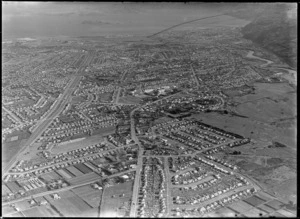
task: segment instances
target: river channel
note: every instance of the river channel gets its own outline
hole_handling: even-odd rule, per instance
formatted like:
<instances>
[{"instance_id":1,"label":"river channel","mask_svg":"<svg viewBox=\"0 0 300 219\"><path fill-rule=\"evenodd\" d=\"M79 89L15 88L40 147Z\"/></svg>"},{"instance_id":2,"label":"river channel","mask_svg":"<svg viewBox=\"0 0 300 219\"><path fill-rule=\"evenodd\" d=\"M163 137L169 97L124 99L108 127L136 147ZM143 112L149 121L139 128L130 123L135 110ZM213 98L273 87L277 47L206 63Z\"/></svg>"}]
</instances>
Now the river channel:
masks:
<instances>
[{"instance_id":1,"label":"river channel","mask_svg":"<svg viewBox=\"0 0 300 219\"><path fill-rule=\"evenodd\" d=\"M290 82L294 84L297 84L297 71L291 69L279 67L270 66L272 67L269 67L273 70L283 70L288 72L289 73L281 72L280 76L286 79ZM257 59L267 62L263 64L259 67L265 67L275 62L272 61L267 59L266 59L253 55L254 53L254 51L249 51L246 57L249 58Z\"/></svg>"}]
</instances>

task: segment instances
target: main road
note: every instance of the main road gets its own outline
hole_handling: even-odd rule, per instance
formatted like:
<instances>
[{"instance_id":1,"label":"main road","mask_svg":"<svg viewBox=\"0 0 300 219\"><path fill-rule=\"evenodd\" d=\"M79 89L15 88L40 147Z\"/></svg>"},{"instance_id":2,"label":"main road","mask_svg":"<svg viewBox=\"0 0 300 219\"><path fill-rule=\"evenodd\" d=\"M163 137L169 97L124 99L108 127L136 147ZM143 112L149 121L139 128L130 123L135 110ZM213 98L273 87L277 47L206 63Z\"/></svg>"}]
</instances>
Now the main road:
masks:
<instances>
[{"instance_id":1,"label":"main road","mask_svg":"<svg viewBox=\"0 0 300 219\"><path fill-rule=\"evenodd\" d=\"M140 108L136 108L130 113L131 123L131 136L132 138L135 142L138 145L139 149L136 171L135 179L133 189L132 199L130 211L130 217L136 217L136 207L137 207L139 183L141 170L142 170L143 154L143 149L136 135L135 128L134 120L133 116L135 111L139 109Z\"/></svg>"},{"instance_id":2,"label":"main road","mask_svg":"<svg viewBox=\"0 0 300 219\"><path fill-rule=\"evenodd\" d=\"M91 60L90 55L91 57L91 54L86 57L86 58L83 63L77 71L75 76L73 76L73 77L65 88L65 90L55 102L52 106L49 111L46 115L44 119L40 120L37 124L37 127L34 129L35 131L29 138L25 144L25 145L10 161L4 169L2 175L2 179L10 169L10 168L14 166L16 162L22 159L23 154L27 152L32 153L30 154L37 152L31 148L29 147L35 142L51 123L52 120L60 114L63 110L74 90L80 81L81 77L79 74L80 73L84 70L84 67L88 65Z\"/></svg>"}]
</instances>

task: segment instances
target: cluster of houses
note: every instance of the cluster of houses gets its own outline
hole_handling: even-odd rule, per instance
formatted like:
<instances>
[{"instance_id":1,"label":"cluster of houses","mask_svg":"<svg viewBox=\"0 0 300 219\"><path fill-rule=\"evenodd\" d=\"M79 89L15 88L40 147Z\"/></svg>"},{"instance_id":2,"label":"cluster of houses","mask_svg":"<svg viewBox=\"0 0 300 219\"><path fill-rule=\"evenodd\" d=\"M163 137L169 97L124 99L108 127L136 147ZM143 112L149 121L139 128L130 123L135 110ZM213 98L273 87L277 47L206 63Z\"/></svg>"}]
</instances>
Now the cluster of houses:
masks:
<instances>
[{"instance_id":1,"label":"cluster of houses","mask_svg":"<svg viewBox=\"0 0 300 219\"><path fill-rule=\"evenodd\" d=\"M193 186L180 188L178 189L181 190L185 191L192 190L197 191L201 190L206 189L216 184L221 181L221 178L219 174L213 175L215 174L211 175L213 178L209 180L199 184Z\"/></svg>"},{"instance_id":2,"label":"cluster of houses","mask_svg":"<svg viewBox=\"0 0 300 219\"><path fill-rule=\"evenodd\" d=\"M227 169L221 166L216 165L215 163L204 159L200 157L195 157L195 159L196 159L211 167L218 172L228 175L232 175L235 174L231 171L228 171Z\"/></svg>"},{"instance_id":3,"label":"cluster of houses","mask_svg":"<svg viewBox=\"0 0 300 219\"><path fill-rule=\"evenodd\" d=\"M170 133L170 132L182 129L184 129L189 126L193 125L193 122L191 121L185 120L177 122L176 123L176 120L172 122L168 122L167 124L160 124L155 127L155 133L159 134L164 133Z\"/></svg>"},{"instance_id":4,"label":"cluster of houses","mask_svg":"<svg viewBox=\"0 0 300 219\"><path fill-rule=\"evenodd\" d=\"M195 138L196 137L189 136L182 133L177 132L173 132L170 134L163 135L173 140L175 140L194 149L197 150L201 150L205 149L212 146L211 145L211 144L206 143L200 140Z\"/></svg>"},{"instance_id":5,"label":"cluster of houses","mask_svg":"<svg viewBox=\"0 0 300 219\"><path fill-rule=\"evenodd\" d=\"M206 131L203 131L199 128L192 128L190 127L182 131L188 134L194 135L195 136L203 140L213 144L221 144L225 142L226 140L226 139L215 134L210 133Z\"/></svg>"},{"instance_id":6,"label":"cluster of houses","mask_svg":"<svg viewBox=\"0 0 300 219\"><path fill-rule=\"evenodd\" d=\"M235 147L243 145L251 142L250 138L246 138L239 140L232 143L229 143L225 146L234 147Z\"/></svg>"},{"instance_id":7,"label":"cluster of houses","mask_svg":"<svg viewBox=\"0 0 300 219\"><path fill-rule=\"evenodd\" d=\"M205 170L199 167L197 167L193 170L191 170L179 175L172 176L171 180L172 184L179 185L183 184L185 185L193 183L201 180L207 177L208 176L208 172L204 171Z\"/></svg>"},{"instance_id":8,"label":"cluster of houses","mask_svg":"<svg viewBox=\"0 0 300 219\"><path fill-rule=\"evenodd\" d=\"M227 146L222 145L222 146L217 147L209 149L201 153L208 155L213 154L223 151L224 151L224 150Z\"/></svg>"},{"instance_id":9,"label":"cluster of houses","mask_svg":"<svg viewBox=\"0 0 300 219\"><path fill-rule=\"evenodd\" d=\"M55 180L49 183L46 184L48 185L46 185L49 190L53 190L69 186L69 185L65 180L59 179L57 180Z\"/></svg>"},{"instance_id":10,"label":"cluster of houses","mask_svg":"<svg viewBox=\"0 0 300 219\"><path fill-rule=\"evenodd\" d=\"M257 191L253 188L254 189L246 189L221 199L213 202L201 207L189 209L182 209L177 207L177 208L171 210L171 212L174 212L174 216L180 217L189 216L204 216L208 213L216 210L232 203L251 196Z\"/></svg>"},{"instance_id":11,"label":"cluster of houses","mask_svg":"<svg viewBox=\"0 0 300 219\"><path fill-rule=\"evenodd\" d=\"M56 156L47 155L48 161L33 165L31 163L23 165L23 160L20 161L15 167L10 170L13 173L34 173L37 175L44 173L53 171L56 169L60 169L65 167L71 165L84 162L102 157L107 153L113 153L113 151L107 152L104 151L109 150L109 146L103 143L99 143L94 145L88 146L84 148L77 149L55 155ZM12 177L17 176L22 176L20 175L12 175Z\"/></svg>"},{"instance_id":12,"label":"cluster of houses","mask_svg":"<svg viewBox=\"0 0 300 219\"><path fill-rule=\"evenodd\" d=\"M150 158L143 166L141 178L140 191L140 197L139 197L137 213L139 217L161 217L165 214L166 210L166 182L164 170L160 158Z\"/></svg>"},{"instance_id":13,"label":"cluster of houses","mask_svg":"<svg viewBox=\"0 0 300 219\"><path fill-rule=\"evenodd\" d=\"M217 197L225 193L230 192L240 187L243 187L244 185L243 183L235 181L232 182L226 185L222 185L222 183L217 185L217 188L214 188L214 187L207 190L205 190L205 192L201 194L197 194L197 195L192 197L190 196L186 197L188 196L183 197L181 196L177 196L173 199L173 203L182 205L183 204L190 204L192 205L201 203Z\"/></svg>"},{"instance_id":14,"label":"cluster of houses","mask_svg":"<svg viewBox=\"0 0 300 219\"><path fill-rule=\"evenodd\" d=\"M210 155L208 155L204 156L208 159L218 163L233 170L236 170L237 168L237 166L235 165L230 164L227 162L223 160Z\"/></svg>"},{"instance_id":15,"label":"cluster of houses","mask_svg":"<svg viewBox=\"0 0 300 219\"><path fill-rule=\"evenodd\" d=\"M181 157L169 157L168 160L169 164L169 168L171 172L178 172L186 169L190 167L195 164L195 160L190 156L185 156Z\"/></svg>"}]
</instances>

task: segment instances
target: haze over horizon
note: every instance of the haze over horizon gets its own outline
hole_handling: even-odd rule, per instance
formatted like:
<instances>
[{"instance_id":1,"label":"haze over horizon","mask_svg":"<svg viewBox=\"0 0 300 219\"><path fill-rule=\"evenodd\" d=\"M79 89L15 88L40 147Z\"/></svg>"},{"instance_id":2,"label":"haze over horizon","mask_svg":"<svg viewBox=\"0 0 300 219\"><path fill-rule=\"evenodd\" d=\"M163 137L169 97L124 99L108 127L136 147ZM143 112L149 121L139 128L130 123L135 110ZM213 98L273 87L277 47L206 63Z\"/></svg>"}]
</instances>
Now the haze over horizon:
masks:
<instances>
[{"instance_id":1,"label":"haze over horizon","mask_svg":"<svg viewBox=\"0 0 300 219\"><path fill-rule=\"evenodd\" d=\"M101 3L92 3L84 4L80 3L58 2L24 2L5 2L3 5L3 39L10 39L32 37L45 37L68 36L101 36L113 34L147 35L176 24L203 17L218 14L224 11L224 6L215 4L201 3L186 4L182 3L154 3L109 3L105 2Z\"/></svg>"}]
</instances>

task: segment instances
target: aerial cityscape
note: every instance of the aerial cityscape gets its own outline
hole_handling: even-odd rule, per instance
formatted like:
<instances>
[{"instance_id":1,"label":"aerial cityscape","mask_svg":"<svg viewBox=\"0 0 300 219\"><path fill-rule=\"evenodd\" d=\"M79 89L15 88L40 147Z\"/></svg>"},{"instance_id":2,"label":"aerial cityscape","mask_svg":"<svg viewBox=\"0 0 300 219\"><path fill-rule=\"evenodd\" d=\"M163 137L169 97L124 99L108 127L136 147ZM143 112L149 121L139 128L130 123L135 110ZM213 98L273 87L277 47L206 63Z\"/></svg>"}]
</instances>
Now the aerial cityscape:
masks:
<instances>
[{"instance_id":1,"label":"aerial cityscape","mask_svg":"<svg viewBox=\"0 0 300 219\"><path fill-rule=\"evenodd\" d=\"M2 217L165 217L169 218L200 217L297 217L297 36L297 3L190 3L80 2L7 2L3 1L2 65Z\"/></svg>"}]
</instances>

